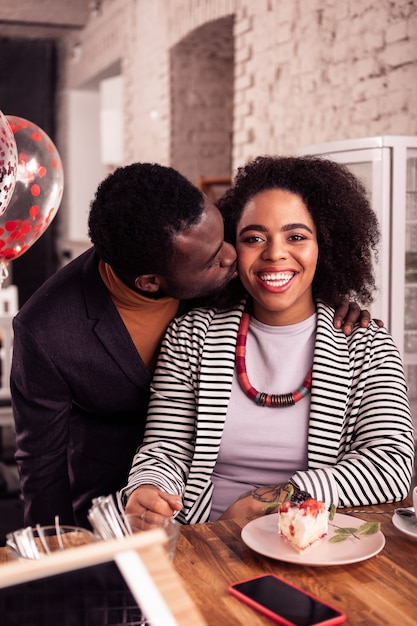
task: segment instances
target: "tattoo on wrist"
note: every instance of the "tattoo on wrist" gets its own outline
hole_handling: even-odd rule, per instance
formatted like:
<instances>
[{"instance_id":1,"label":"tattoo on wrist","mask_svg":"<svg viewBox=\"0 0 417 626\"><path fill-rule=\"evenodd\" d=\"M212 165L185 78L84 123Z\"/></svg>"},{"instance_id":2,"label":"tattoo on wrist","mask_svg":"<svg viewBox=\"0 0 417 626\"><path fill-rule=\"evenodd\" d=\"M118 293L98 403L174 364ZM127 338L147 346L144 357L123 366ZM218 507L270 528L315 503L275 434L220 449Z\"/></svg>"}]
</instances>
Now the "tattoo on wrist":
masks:
<instances>
[{"instance_id":1,"label":"tattoo on wrist","mask_svg":"<svg viewBox=\"0 0 417 626\"><path fill-rule=\"evenodd\" d=\"M298 488L290 482L283 485L276 485L255 489L250 493L255 500L266 503L263 508L265 516L277 511L285 501L290 499L295 491L298 491Z\"/></svg>"},{"instance_id":2,"label":"tattoo on wrist","mask_svg":"<svg viewBox=\"0 0 417 626\"><path fill-rule=\"evenodd\" d=\"M254 490L250 490L250 491L245 492L239 495L237 499L237 500L241 500L246 498L252 495L253 491Z\"/></svg>"},{"instance_id":3,"label":"tattoo on wrist","mask_svg":"<svg viewBox=\"0 0 417 626\"><path fill-rule=\"evenodd\" d=\"M277 502L284 487L284 486L280 484L278 485L274 485L263 487L258 488L251 491L248 495L250 495L256 500L260 502L266 503L270 503Z\"/></svg>"}]
</instances>

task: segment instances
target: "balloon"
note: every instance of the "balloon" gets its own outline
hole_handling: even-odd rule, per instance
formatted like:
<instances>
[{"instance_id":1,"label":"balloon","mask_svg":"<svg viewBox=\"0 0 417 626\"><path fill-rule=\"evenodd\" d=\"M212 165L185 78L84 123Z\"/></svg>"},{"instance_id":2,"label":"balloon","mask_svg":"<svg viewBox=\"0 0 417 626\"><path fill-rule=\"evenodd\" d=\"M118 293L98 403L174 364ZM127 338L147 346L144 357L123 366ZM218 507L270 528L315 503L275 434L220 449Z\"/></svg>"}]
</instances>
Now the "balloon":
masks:
<instances>
[{"instance_id":1,"label":"balloon","mask_svg":"<svg viewBox=\"0 0 417 626\"><path fill-rule=\"evenodd\" d=\"M0 216L4 213L10 201L15 187L18 155L17 148L13 133L8 121L0 110Z\"/></svg>"},{"instance_id":2,"label":"balloon","mask_svg":"<svg viewBox=\"0 0 417 626\"><path fill-rule=\"evenodd\" d=\"M13 116L7 116L16 142L18 157L17 171L15 188L4 215L0 216L0 263L6 262L18 258L27 251L48 228L57 212L62 198L64 177L62 163L57 149L46 133L35 124L22 118Z\"/></svg>"}]
</instances>

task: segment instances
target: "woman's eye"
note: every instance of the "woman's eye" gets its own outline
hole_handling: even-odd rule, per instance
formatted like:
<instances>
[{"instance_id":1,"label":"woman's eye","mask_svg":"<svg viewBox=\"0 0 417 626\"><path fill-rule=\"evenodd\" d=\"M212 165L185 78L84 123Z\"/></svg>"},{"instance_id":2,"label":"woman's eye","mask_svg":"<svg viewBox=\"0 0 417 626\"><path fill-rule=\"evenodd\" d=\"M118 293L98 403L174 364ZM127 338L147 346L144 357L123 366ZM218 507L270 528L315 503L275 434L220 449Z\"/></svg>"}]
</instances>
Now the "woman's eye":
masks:
<instances>
[{"instance_id":1,"label":"woman's eye","mask_svg":"<svg viewBox=\"0 0 417 626\"><path fill-rule=\"evenodd\" d=\"M260 235L251 235L246 237L241 241L244 243L256 243L264 240L263 239Z\"/></svg>"},{"instance_id":2,"label":"woman's eye","mask_svg":"<svg viewBox=\"0 0 417 626\"><path fill-rule=\"evenodd\" d=\"M303 235L299 234L294 234L290 236L289 235L289 240L292 241L302 241L306 239L307 238Z\"/></svg>"}]
</instances>

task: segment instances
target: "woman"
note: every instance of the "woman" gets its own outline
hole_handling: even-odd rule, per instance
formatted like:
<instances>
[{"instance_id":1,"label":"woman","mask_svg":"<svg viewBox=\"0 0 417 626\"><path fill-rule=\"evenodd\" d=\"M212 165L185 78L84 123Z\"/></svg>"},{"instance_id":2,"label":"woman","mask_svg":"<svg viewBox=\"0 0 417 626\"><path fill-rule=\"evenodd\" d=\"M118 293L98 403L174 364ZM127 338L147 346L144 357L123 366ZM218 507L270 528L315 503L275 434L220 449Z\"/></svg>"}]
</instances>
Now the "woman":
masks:
<instances>
[{"instance_id":1,"label":"woman","mask_svg":"<svg viewBox=\"0 0 417 626\"><path fill-rule=\"evenodd\" d=\"M239 279L226 295L229 301L216 308L198 309L173 322L167 332L154 378L144 443L136 454L124 495L128 497L126 511L151 522L154 517L180 511L178 519L185 524L235 516L266 514L269 503L280 499L282 486L287 482L321 500L337 506L361 506L404 499L410 487L414 442L406 385L400 355L387 331L372 322L366 330L357 326L349 337L333 327L334 303L344 298L357 298L363 303L371 303L374 288L373 259L379 238L378 224L362 185L344 166L314 157L261 157L239 170L233 186L220 203L228 237L237 247Z\"/></svg>"}]
</instances>

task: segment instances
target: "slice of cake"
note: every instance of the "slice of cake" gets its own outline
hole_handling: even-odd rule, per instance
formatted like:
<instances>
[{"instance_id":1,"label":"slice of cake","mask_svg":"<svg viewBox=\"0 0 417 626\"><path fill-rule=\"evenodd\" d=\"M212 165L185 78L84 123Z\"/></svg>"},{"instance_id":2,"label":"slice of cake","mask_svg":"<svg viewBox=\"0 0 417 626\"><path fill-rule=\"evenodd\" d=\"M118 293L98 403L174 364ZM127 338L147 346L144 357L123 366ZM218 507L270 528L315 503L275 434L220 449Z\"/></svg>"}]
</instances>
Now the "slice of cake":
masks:
<instances>
[{"instance_id":1,"label":"slice of cake","mask_svg":"<svg viewBox=\"0 0 417 626\"><path fill-rule=\"evenodd\" d=\"M326 535L328 531L328 519L329 515L324 502L318 501L309 496L300 502L297 497L283 503L279 512L279 532L297 552L301 552Z\"/></svg>"}]
</instances>

